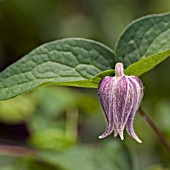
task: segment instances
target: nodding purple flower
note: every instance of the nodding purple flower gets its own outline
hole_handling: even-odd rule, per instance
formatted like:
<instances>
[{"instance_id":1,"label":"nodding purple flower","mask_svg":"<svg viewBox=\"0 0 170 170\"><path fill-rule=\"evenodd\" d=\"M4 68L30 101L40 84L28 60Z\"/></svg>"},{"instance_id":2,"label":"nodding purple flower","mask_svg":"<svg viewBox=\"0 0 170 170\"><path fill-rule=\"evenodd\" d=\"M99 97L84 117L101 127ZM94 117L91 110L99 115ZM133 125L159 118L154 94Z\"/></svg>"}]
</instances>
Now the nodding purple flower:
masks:
<instances>
[{"instance_id":1,"label":"nodding purple flower","mask_svg":"<svg viewBox=\"0 0 170 170\"><path fill-rule=\"evenodd\" d=\"M113 77L107 76L102 79L99 84L98 89L98 95L101 105L103 109L104 113L106 119L107 127L105 131L99 138L104 138L111 134L114 130L114 134L115 138L118 134L123 141L124 138L123 133L125 126L129 135L137 141L137 142L142 143L142 142L137 136L134 131L133 126L133 122L135 114L141 102L143 95L143 87L142 83L139 78L138 78L134 76L128 76L124 75L123 67L123 63L117 63L115 67L115 76Z\"/></svg>"}]
</instances>

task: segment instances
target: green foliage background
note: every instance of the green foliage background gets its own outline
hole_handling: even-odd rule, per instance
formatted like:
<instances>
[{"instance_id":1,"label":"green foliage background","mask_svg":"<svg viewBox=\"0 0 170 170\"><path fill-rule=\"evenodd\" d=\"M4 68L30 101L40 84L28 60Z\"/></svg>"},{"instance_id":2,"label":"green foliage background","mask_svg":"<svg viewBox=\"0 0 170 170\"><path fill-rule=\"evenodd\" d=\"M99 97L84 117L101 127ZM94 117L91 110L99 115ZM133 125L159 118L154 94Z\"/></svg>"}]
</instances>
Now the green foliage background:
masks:
<instances>
[{"instance_id":1,"label":"green foliage background","mask_svg":"<svg viewBox=\"0 0 170 170\"><path fill-rule=\"evenodd\" d=\"M135 121L135 128L143 142L141 145L137 144L129 137L125 133L125 141L121 141L117 138L111 136L103 141L97 139L98 135L104 130L105 126L102 112L97 97L97 90L73 88L65 88L49 86L7 101L0 102L0 126L9 125L13 125L22 124L30 134L25 136L24 140L19 138L20 133L15 134L0 128L1 143L9 143L27 146L31 146L36 149L36 156L32 156L16 157L17 153L11 154L0 148L0 168L3 170L14 169L43 169L47 170L56 169L80 170L103 169L109 170L113 169L117 170L132 169L137 170L145 169L150 170L154 169L163 170L170 167L170 159L168 154L155 136L150 128L145 123L141 117L137 115ZM125 26L135 19L144 15L153 13L166 12L170 12L170 1L166 0L159 1L153 0L111 0L107 1L99 0L97 1L85 0L80 1L76 0L71 1L65 0L43 0L39 1L29 0L0 0L0 68L3 69L36 47L43 43L62 38L69 37L81 37L93 39L101 42L113 48L118 37L123 30ZM169 112L170 108L170 79L169 74L170 60L168 59L141 77L145 88L145 94L142 105L144 109L164 134L168 141L170 141L170 116Z\"/></svg>"}]
</instances>

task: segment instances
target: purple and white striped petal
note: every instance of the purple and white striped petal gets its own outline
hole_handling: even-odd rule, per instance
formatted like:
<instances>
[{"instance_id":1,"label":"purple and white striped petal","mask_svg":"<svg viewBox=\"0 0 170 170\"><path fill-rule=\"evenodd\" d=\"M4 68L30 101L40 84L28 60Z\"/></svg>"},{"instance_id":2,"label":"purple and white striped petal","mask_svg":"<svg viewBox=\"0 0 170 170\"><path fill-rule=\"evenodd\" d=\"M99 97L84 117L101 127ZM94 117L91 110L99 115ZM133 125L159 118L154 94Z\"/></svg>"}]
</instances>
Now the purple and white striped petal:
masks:
<instances>
[{"instance_id":1,"label":"purple and white striped petal","mask_svg":"<svg viewBox=\"0 0 170 170\"><path fill-rule=\"evenodd\" d=\"M113 132L114 126L112 109L113 107L112 92L114 87L113 82L114 84L114 78L107 76L101 80L99 84L98 91L98 96L102 107L104 112L107 124L107 128L105 132L100 136L99 137L99 138L103 138L107 136Z\"/></svg>"},{"instance_id":2,"label":"purple and white striped petal","mask_svg":"<svg viewBox=\"0 0 170 170\"><path fill-rule=\"evenodd\" d=\"M129 76L129 80L131 84L133 87L133 93L134 95L133 100L132 109L130 114L126 125L126 129L129 135L137 141L137 142L142 143L142 142L137 136L134 131L133 126L133 122L135 114L138 109L143 96L143 87L141 81L136 77Z\"/></svg>"},{"instance_id":3,"label":"purple and white striped petal","mask_svg":"<svg viewBox=\"0 0 170 170\"><path fill-rule=\"evenodd\" d=\"M128 91L127 92L128 88L128 85L127 80L125 76L122 76L121 78L117 80L117 84L114 96L115 100L115 113L114 117L115 121L115 126L118 133L121 139L123 140L123 129L124 131L123 123L124 125L123 119L125 119L125 112L124 112L126 104L127 97Z\"/></svg>"},{"instance_id":4,"label":"purple and white striped petal","mask_svg":"<svg viewBox=\"0 0 170 170\"><path fill-rule=\"evenodd\" d=\"M131 137L135 139L137 142L141 143L141 141L137 136L134 131L133 126L133 122L135 114L139 106L142 99L143 93L143 87L142 83L139 78L138 78L134 76L125 76L123 72L123 67L122 63L117 63L115 67L115 77L111 77L107 76L100 81L98 88L98 95L101 105L103 109L107 124L107 127L105 131L99 138L103 138L107 136L113 132L114 130L114 136L116 137L118 133L119 135L122 140L124 139L123 134L123 133L125 126L127 131Z\"/></svg>"}]
</instances>

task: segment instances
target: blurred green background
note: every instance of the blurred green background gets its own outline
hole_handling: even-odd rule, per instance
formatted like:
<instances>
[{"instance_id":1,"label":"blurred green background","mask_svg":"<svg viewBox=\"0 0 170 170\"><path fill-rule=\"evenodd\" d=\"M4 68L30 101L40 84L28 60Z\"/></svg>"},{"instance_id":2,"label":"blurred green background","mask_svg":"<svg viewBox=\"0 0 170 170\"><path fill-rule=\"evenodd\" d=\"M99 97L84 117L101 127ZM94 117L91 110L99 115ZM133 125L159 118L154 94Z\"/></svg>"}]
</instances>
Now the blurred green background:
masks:
<instances>
[{"instance_id":1,"label":"blurred green background","mask_svg":"<svg viewBox=\"0 0 170 170\"><path fill-rule=\"evenodd\" d=\"M48 86L36 90L7 101L0 101L0 170L134 170L166 170L170 169L170 155L167 151L161 144L151 129L138 114L134 122L136 131L144 143L138 144L125 133L125 140L121 141L112 135L106 139L100 140L97 138L105 129L105 123L100 105L97 98L97 89L70 88L66 87ZM116 41L125 27L133 20L148 14L170 12L170 0L62 0L0 0L0 71L33 49L43 43L58 39L69 37L80 37L87 38L99 41L109 46L113 49ZM142 76L141 78L145 87L145 95L143 99L142 107L159 128L168 141L170 142L170 60L169 58L151 71ZM19 150L16 146L22 146L25 150ZM33 147L33 154L28 153ZM9 145L13 146L12 150Z\"/></svg>"}]
</instances>

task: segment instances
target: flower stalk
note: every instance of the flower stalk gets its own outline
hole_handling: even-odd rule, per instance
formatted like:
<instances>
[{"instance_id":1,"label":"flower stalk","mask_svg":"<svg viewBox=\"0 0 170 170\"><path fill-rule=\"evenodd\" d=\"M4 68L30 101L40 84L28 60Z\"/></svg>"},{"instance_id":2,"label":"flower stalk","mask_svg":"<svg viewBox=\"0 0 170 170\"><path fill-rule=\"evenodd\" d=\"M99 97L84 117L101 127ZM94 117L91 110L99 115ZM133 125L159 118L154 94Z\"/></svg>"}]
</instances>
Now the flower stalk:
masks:
<instances>
[{"instance_id":1,"label":"flower stalk","mask_svg":"<svg viewBox=\"0 0 170 170\"><path fill-rule=\"evenodd\" d=\"M169 154L170 152L170 143L168 143L168 142L164 137L160 130L158 128L147 115L141 107L139 107L138 111L139 113L146 122L152 129L155 133L159 140L166 149Z\"/></svg>"}]
</instances>

